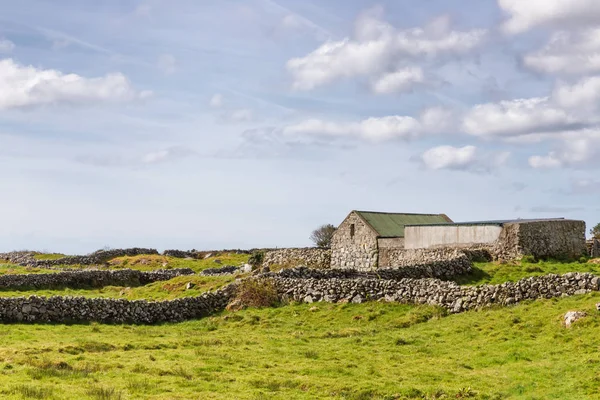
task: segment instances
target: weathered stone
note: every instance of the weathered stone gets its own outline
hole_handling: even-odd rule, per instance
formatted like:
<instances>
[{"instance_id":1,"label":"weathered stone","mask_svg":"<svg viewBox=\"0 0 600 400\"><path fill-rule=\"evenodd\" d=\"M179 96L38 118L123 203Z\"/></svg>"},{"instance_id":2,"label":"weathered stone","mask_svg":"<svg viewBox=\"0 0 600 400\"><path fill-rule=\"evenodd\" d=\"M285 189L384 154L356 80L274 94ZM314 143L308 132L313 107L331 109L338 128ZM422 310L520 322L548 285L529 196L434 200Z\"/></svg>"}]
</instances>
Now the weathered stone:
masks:
<instances>
[{"instance_id":1,"label":"weathered stone","mask_svg":"<svg viewBox=\"0 0 600 400\"><path fill-rule=\"evenodd\" d=\"M564 323L567 328L570 328L573 323L588 315L584 312L576 311L570 311L565 314L564 319Z\"/></svg>"}]
</instances>

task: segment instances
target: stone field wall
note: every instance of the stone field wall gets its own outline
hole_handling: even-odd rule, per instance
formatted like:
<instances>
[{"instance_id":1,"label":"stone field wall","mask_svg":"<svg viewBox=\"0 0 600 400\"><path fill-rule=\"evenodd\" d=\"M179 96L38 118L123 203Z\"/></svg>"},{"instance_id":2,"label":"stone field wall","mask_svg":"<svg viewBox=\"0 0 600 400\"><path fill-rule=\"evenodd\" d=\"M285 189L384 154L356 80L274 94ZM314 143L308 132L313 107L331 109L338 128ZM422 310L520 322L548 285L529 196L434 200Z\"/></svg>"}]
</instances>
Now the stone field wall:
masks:
<instances>
[{"instance_id":1,"label":"stone field wall","mask_svg":"<svg viewBox=\"0 0 600 400\"><path fill-rule=\"evenodd\" d=\"M329 268L331 263L331 250L318 248L285 248L265 252L262 267L270 267L274 265L287 266L295 266L302 265L318 269Z\"/></svg>"},{"instance_id":2,"label":"stone field wall","mask_svg":"<svg viewBox=\"0 0 600 400\"><path fill-rule=\"evenodd\" d=\"M511 305L522 301L582 294L599 290L600 278L591 274L583 273L570 273L563 275L549 275L524 279L517 282L511 282L498 285L462 286L452 282L435 279L402 279L398 280L366 278L345 279L341 278L319 279L305 279L280 277L273 280L281 296L285 299L311 303L317 301L334 302L352 302L359 303L378 300L414 304L425 304L441 306L454 313L495 305Z\"/></svg>"},{"instance_id":3,"label":"stone field wall","mask_svg":"<svg viewBox=\"0 0 600 400\"><path fill-rule=\"evenodd\" d=\"M168 301L154 302L143 300L130 301L121 299L115 299L53 296L48 298L33 296L25 298L0 298L0 322L57 323L85 322L94 321L104 323L152 324L167 322L179 322L187 320L201 318L223 310L231 299L233 286L228 288L209 293L205 293L199 296Z\"/></svg>"},{"instance_id":4,"label":"stone field wall","mask_svg":"<svg viewBox=\"0 0 600 400\"><path fill-rule=\"evenodd\" d=\"M5 260L18 265L30 267L45 268L63 265L99 265L104 263L113 258L125 256L150 255L155 255L159 254L156 249L134 248L126 249L100 250L91 254L82 256L67 256L63 258L52 260L38 260L34 257L36 253L32 252L22 252L0 253L0 260Z\"/></svg>"},{"instance_id":5,"label":"stone field wall","mask_svg":"<svg viewBox=\"0 0 600 400\"><path fill-rule=\"evenodd\" d=\"M22 274L0 275L0 289L45 288L65 287L74 288L100 287L111 286L135 286L144 285L155 282L169 280L182 275L193 275L195 271L188 269L154 270L156 271L145 272L129 269L121 270L99 270L71 271L43 274Z\"/></svg>"},{"instance_id":6,"label":"stone field wall","mask_svg":"<svg viewBox=\"0 0 600 400\"><path fill-rule=\"evenodd\" d=\"M462 263L467 257L464 252L459 249L451 248L425 249L412 249L390 248L384 248L379 250L379 267L391 267L400 268L415 265L421 265L434 264L443 269L446 263L450 269L454 263Z\"/></svg>"}]
</instances>

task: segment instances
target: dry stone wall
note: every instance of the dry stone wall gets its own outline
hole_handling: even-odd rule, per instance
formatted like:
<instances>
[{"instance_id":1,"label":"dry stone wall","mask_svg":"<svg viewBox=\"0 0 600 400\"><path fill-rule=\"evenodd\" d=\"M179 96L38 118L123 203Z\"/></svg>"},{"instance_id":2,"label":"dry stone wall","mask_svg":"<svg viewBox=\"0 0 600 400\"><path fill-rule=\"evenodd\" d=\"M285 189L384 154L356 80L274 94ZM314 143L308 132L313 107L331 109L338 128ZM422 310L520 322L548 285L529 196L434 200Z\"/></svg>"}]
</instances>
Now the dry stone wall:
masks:
<instances>
[{"instance_id":1,"label":"dry stone wall","mask_svg":"<svg viewBox=\"0 0 600 400\"><path fill-rule=\"evenodd\" d=\"M55 323L86 322L94 321L104 323L151 324L169 322L179 322L187 320L201 318L223 310L231 299L235 288L231 286L222 290L203 294L199 296L168 301L154 302L143 300L130 301L121 299L87 298L81 297L61 297L57 296L46 298L37 296L13 298L0 298L0 322Z\"/></svg>"},{"instance_id":2,"label":"dry stone wall","mask_svg":"<svg viewBox=\"0 0 600 400\"><path fill-rule=\"evenodd\" d=\"M42 268L53 267L61 265L99 265L104 263L113 258L125 256L150 255L159 254L156 249L133 248L123 249L101 250L95 252L88 255L80 256L67 256L63 258L52 260L39 260L35 258L36 253L32 252L22 252L0 253L0 258L21 266Z\"/></svg>"},{"instance_id":3,"label":"dry stone wall","mask_svg":"<svg viewBox=\"0 0 600 400\"><path fill-rule=\"evenodd\" d=\"M400 279L350 278L308 279L281 277L273 279L281 298L295 301L312 303L317 301L334 302L348 302L359 303L378 300L414 304L425 304L441 306L454 313L496 305L511 305L526 300L544 299L581 294L599 290L600 278L589 273L570 273L563 275L549 275L524 279L517 282L511 282L498 285L460 286L453 282L434 279Z\"/></svg>"},{"instance_id":4,"label":"dry stone wall","mask_svg":"<svg viewBox=\"0 0 600 400\"><path fill-rule=\"evenodd\" d=\"M416 265L437 265L441 267L447 264L450 268L454 262L461 263L468 258L463 250L452 248L426 249L411 249L389 248L384 248L379 250L379 267L386 267L401 268Z\"/></svg>"},{"instance_id":5,"label":"dry stone wall","mask_svg":"<svg viewBox=\"0 0 600 400\"><path fill-rule=\"evenodd\" d=\"M72 271L44 274L24 274L4 275L0 276L0 289L13 289L34 288L38 289L62 287L77 288L115 286L134 286L145 285L153 282L169 280L179 276L188 275L193 275L194 271L190 269L157 270L148 272L128 269L110 271L102 270Z\"/></svg>"},{"instance_id":6,"label":"dry stone wall","mask_svg":"<svg viewBox=\"0 0 600 400\"><path fill-rule=\"evenodd\" d=\"M351 268L367 271L377 267L378 257L378 251L377 234L355 213L351 213L342 223L333 235L331 247L332 255L331 268Z\"/></svg>"},{"instance_id":7,"label":"dry stone wall","mask_svg":"<svg viewBox=\"0 0 600 400\"><path fill-rule=\"evenodd\" d=\"M271 267L272 265L289 266L294 266L303 265L312 268L329 268L331 263L331 250L319 248L285 248L266 252L264 257L262 267Z\"/></svg>"}]
</instances>

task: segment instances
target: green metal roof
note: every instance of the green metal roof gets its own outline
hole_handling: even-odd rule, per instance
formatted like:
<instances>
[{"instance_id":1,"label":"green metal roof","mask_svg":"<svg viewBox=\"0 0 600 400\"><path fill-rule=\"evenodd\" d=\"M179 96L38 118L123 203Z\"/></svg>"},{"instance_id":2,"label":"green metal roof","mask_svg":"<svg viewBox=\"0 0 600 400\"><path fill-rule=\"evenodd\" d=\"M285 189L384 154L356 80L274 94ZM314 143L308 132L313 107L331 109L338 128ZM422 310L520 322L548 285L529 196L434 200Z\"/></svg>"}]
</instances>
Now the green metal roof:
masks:
<instances>
[{"instance_id":1,"label":"green metal roof","mask_svg":"<svg viewBox=\"0 0 600 400\"><path fill-rule=\"evenodd\" d=\"M404 237L404 229L405 225L447 224L453 222L444 214L421 214L399 213L372 212L366 211L354 211L358 214L377 232L380 237Z\"/></svg>"}]
</instances>

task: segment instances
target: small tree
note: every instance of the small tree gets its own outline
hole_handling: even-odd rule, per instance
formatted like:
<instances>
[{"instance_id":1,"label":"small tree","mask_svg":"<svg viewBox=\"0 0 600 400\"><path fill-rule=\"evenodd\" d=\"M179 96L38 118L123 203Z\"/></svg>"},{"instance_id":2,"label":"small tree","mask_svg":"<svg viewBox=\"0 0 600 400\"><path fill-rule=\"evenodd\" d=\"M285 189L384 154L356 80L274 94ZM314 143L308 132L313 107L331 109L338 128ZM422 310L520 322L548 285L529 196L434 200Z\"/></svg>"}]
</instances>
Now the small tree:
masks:
<instances>
[{"instance_id":1,"label":"small tree","mask_svg":"<svg viewBox=\"0 0 600 400\"><path fill-rule=\"evenodd\" d=\"M590 233L594 238L599 239L600 239L600 223L597 224L597 225L590 230Z\"/></svg>"},{"instance_id":2,"label":"small tree","mask_svg":"<svg viewBox=\"0 0 600 400\"><path fill-rule=\"evenodd\" d=\"M336 230L336 227L330 224L325 224L313 231L310 237L311 241L318 247L325 248L329 248L331 245L332 236Z\"/></svg>"}]
</instances>

